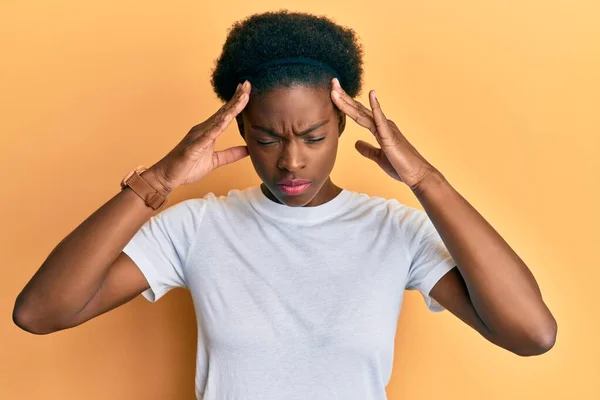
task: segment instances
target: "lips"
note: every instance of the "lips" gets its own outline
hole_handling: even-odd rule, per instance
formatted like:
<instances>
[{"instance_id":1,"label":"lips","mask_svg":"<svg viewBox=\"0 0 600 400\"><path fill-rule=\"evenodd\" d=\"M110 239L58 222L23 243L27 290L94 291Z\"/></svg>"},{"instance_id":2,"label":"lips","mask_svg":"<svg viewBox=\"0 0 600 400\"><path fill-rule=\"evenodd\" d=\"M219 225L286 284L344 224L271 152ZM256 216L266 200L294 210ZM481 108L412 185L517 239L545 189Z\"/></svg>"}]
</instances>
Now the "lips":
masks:
<instances>
[{"instance_id":1,"label":"lips","mask_svg":"<svg viewBox=\"0 0 600 400\"><path fill-rule=\"evenodd\" d=\"M305 185L311 183L311 181L310 180L300 179L294 179L288 180L290 179L286 179L278 182L277 184L281 186L285 186L292 187Z\"/></svg>"},{"instance_id":2,"label":"lips","mask_svg":"<svg viewBox=\"0 0 600 400\"><path fill-rule=\"evenodd\" d=\"M285 194L289 196L295 196L300 194L304 192L311 186L312 182L311 180L303 179L286 179L276 182L280 190Z\"/></svg>"},{"instance_id":3,"label":"lips","mask_svg":"<svg viewBox=\"0 0 600 400\"><path fill-rule=\"evenodd\" d=\"M307 190L311 185L310 181L307 183L301 184L296 186L284 185L278 185L281 191L285 194L289 196L295 196L299 195Z\"/></svg>"}]
</instances>

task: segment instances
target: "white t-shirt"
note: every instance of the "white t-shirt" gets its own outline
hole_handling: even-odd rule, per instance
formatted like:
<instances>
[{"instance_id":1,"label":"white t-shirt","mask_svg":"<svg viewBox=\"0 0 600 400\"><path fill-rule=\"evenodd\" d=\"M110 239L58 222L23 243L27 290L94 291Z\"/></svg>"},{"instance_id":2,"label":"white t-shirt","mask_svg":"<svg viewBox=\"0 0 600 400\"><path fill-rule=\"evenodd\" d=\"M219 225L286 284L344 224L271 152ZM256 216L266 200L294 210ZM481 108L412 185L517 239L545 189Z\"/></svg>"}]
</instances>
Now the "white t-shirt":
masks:
<instances>
[{"instance_id":1,"label":"white t-shirt","mask_svg":"<svg viewBox=\"0 0 600 400\"><path fill-rule=\"evenodd\" d=\"M444 309L428 296L431 289L455 264L426 213L398 202L345 190L327 203L314 207L291 207L274 202L265 196L258 185L245 190L231 190L227 196L216 197L212 192L201 198L185 200L164 210L149 220L136 234L123 250L138 265L151 286L142 295L153 303L174 287L186 287L191 292L196 314L198 333L195 383L197 400L282 399L288 400L386 399L385 388L391 376L396 328L405 289L419 289L432 312Z\"/></svg>"}]
</instances>

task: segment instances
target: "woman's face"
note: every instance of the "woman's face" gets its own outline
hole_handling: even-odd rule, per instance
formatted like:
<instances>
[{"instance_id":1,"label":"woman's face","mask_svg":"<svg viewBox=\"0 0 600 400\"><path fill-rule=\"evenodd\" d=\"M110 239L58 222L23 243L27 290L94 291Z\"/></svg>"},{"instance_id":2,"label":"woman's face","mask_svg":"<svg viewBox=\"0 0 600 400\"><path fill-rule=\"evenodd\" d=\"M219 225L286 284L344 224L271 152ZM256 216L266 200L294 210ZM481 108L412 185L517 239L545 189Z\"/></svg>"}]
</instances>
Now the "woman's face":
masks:
<instances>
[{"instance_id":1,"label":"woman's face","mask_svg":"<svg viewBox=\"0 0 600 400\"><path fill-rule=\"evenodd\" d=\"M335 162L338 144L338 138L345 126L345 115L336 108L331 99L329 89L298 86L277 88L259 95L252 95L242 114L243 126L241 126L253 165L264 184L261 189L272 200L290 206L317 206L330 200L341 191L331 181L329 177ZM308 186L288 180L300 180L309 182Z\"/></svg>"}]
</instances>

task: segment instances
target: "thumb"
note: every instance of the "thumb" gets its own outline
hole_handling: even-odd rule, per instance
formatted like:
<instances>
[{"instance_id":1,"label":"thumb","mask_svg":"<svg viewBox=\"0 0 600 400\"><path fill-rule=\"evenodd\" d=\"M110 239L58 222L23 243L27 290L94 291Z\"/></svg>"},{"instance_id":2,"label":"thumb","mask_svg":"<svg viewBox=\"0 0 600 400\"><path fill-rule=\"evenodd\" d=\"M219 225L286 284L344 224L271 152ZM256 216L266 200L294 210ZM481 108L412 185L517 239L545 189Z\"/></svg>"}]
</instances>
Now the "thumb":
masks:
<instances>
[{"instance_id":1,"label":"thumb","mask_svg":"<svg viewBox=\"0 0 600 400\"><path fill-rule=\"evenodd\" d=\"M379 149L367 142L359 140L355 143L355 147L358 152L365 157L377 163L380 158L381 149Z\"/></svg>"},{"instance_id":2,"label":"thumb","mask_svg":"<svg viewBox=\"0 0 600 400\"><path fill-rule=\"evenodd\" d=\"M213 163L214 169L233 163L242 159L248 156L249 154L247 146L238 146L227 149L221 151L217 151L213 153Z\"/></svg>"}]
</instances>

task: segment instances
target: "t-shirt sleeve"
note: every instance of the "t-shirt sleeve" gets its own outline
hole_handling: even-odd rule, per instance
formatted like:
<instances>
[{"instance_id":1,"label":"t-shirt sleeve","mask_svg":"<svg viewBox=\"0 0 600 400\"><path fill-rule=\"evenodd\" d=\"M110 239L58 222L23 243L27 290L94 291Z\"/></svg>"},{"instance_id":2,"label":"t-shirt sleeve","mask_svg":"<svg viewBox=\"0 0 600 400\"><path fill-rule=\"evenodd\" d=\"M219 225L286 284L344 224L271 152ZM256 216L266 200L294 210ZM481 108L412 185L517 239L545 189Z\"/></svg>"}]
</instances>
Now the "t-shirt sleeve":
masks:
<instances>
[{"instance_id":1,"label":"t-shirt sleeve","mask_svg":"<svg viewBox=\"0 0 600 400\"><path fill-rule=\"evenodd\" d=\"M419 290L423 296L427 306L432 312L439 312L445 310L442 306L430 296L430 291L440 279L456 265L435 227L426 212L419 210L415 210L412 219L414 236L411 247L411 259L406 289L413 290Z\"/></svg>"},{"instance_id":2,"label":"t-shirt sleeve","mask_svg":"<svg viewBox=\"0 0 600 400\"><path fill-rule=\"evenodd\" d=\"M195 243L197 231L203 215L205 204L203 199L189 199L167 208L154 216L139 229L123 250L135 263L148 281L150 288L141 294L151 302L155 302L173 288L182 287L187 287L185 275L187 256L190 248Z\"/></svg>"}]
</instances>

